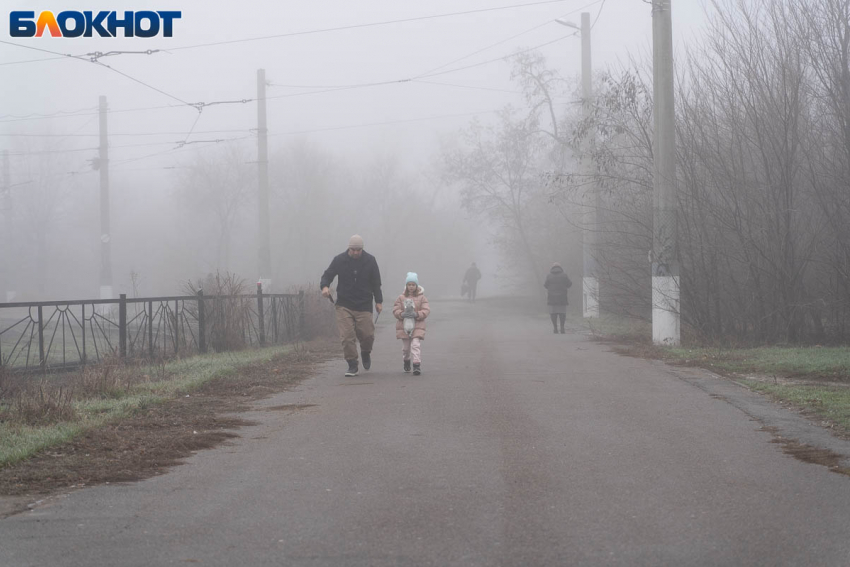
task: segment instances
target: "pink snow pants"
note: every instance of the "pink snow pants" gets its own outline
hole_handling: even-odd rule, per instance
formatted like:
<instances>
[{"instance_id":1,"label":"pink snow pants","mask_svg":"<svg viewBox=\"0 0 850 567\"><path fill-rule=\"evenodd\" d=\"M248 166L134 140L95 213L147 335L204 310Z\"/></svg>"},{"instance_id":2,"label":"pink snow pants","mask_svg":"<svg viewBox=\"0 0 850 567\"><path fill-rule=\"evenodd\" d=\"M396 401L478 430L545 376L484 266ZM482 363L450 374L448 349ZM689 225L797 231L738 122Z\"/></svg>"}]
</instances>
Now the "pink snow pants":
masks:
<instances>
[{"instance_id":1,"label":"pink snow pants","mask_svg":"<svg viewBox=\"0 0 850 567\"><path fill-rule=\"evenodd\" d=\"M403 350L403 360L410 360L412 357L412 362L416 364L421 364L421 347L419 338L402 338Z\"/></svg>"}]
</instances>

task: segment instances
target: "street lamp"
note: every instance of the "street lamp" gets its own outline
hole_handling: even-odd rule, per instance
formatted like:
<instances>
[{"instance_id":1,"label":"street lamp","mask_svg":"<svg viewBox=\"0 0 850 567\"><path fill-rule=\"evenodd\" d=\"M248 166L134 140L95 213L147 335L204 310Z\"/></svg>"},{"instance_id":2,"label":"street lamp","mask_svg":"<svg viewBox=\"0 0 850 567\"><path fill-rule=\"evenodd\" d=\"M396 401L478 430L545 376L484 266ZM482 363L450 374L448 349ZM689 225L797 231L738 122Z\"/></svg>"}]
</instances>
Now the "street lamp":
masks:
<instances>
[{"instance_id":1,"label":"street lamp","mask_svg":"<svg viewBox=\"0 0 850 567\"><path fill-rule=\"evenodd\" d=\"M584 146L582 169L585 190L583 196L585 206L583 212L585 228L583 236L583 318L598 318L600 314L599 305L599 285L597 277L596 252L596 232L598 225L598 192L594 181L595 169L591 157L592 141L586 137L583 142ZM581 13L581 26L562 19L554 20L560 24L578 30L582 40L582 104L585 122L590 119L593 95L592 82L591 37L590 13Z\"/></svg>"}]
</instances>

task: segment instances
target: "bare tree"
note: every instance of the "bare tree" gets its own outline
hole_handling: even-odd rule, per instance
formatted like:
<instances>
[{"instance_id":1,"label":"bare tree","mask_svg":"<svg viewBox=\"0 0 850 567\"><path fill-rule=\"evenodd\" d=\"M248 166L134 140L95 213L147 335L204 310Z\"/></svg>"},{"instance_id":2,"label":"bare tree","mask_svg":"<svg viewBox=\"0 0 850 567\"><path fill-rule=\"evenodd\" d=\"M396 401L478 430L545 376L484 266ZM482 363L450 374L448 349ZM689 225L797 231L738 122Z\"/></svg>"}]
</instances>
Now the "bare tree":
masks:
<instances>
[{"instance_id":1,"label":"bare tree","mask_svg":"<svg viewBox=\"0 0 850 567\"><path fill-rule=\"evenodd\" d=\"M445 151L443 157L445 182L459 186L463 207L472 213L485 215L492 221L497 233L496 242L514 257L523 259L532 281L541 282L540 260L532 238L529 212L531 204L544 198L541 188L541 163L548 145L539 134L538 120L534 114L516 118L514 111L509 107L500 112L497 125L486 126L476 120L462 134L463 147Z\"/></svg>"},{"instance_id":2,"label":"bare tree","mask_svg":"<svg viewBox=\"0 0 850 567\"><path fill-rule=\"evenodd\" d=\"M227 270L233 267L232 247L235 229L255 194L255 173L246 150L238 146L228 146L217 152L199 154L189 166L182 170L177 189L177 196L189 218L193 219L193 223L185 229L195 237L196 250L201 251L210 236L215 244L215 267ZM205 227L202 222L207 219L211 219Z\"/></svg>"}]
</instances>

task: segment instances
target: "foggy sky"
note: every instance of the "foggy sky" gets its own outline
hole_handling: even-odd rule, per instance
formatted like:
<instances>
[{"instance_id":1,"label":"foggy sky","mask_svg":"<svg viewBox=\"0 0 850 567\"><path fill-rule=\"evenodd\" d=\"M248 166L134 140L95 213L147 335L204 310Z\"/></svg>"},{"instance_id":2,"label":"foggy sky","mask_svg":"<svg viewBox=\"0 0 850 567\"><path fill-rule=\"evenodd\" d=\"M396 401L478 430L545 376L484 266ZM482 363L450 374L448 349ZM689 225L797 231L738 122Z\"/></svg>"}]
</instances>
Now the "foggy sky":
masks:
<instances>
[{"instance_id":1,"label":"foggy sky","mask_svg":"<svg viewBox=\"0 0 850 567\"><path fill-rule=\"evenodd\" d=\"M256 69L266 69L270 154L299 138L354 162L391 154L415 172L433 160L440 139L462 128L474 115L485 121L506 104L524 105L518 87L510 81L510 64L501 61L421 79L441 83L409 82L315 93L330 88L409 79L433 71L446 71L495 59L565 37L574 31L554 22L555 17L580 23L580 13L587 10L596 24L593 30L593 60L595 71L634 55L648 54L651 43L651 9L643 0L577 0L441 18L186 49L199 44L244 39L519 4L522 0L436 0L427 3L384 0L245 1L89 2L54 1L41 6L22 1L4 2L2 39L16 44L76 55L114 50L173 49L151 55L124 54L99 60L137 81L90 62L68 59L16 63L54 57L47 53L0 43L0 148L12 151L12 184L25 182L16 153L53 150L62 170L77 173L66 178L67 191L95 196L99 180L86 161L97 155L97 97L108 96L112 196L114 208L137 212L138 218L157 214L145 208L153 195L167 195L176 185L174 168L183 166L193 155L223 145L198 143L179 148L177 143L221 139L255 153L256 104L215 104L199 112L179 101L208 103L256 98ZM174 23L174 38L39 38L9 38L8 11L19 10L182 10L182 18ZM674 27L677 49L698 35L705 21L698 0L673 0ZM550 64L571 80L580 74L580 39L571 37L540 48ZM497 264L480 233L476 250L469 253L483 265ZM411 120L393 125L349 128L342 127ZM55 114L83 110L85 115L64 117ZM54 137L34 137L21 134L50 134ZM27 186L13 187L13 196Z\"/></svg>"},{"instance_id":2,"label":"foggy sky","mask_svg":"<svg viewBox=\"0 0 850 567\"><path fill-rule=\"evenodd\" d=\"M443 71L493 59L566 36L573 30L550 21L560 17L579 23L581 10L590 12L594 21L602 3L585 0L569 0L559 3L373 27L173 51L169 53L107 57L100 61L186 102L237 100L256 97L256 69L265 68L268 80L278 85L337 86L406 79L434 69L537 26L543 26L439 70ZM523 3L519 1L466 0L462 2L438 0L424 4L386 0L251 2L177 1L169 2L88 2L85 9L181 9L173 38L10 39L5 28L4 40L63 53L81 54L94 51L160 49L462 11ZM0 114L21 116L96 107L99 95L107 95L111 111L171 105L176 108L111 114L110 133L188 132L197 117L197 111L104 68L74 59L0 66ZM521 104L519 94L417 83L398 84L268 100L270 147L288 137L287 133L360 124L492 111L509 102ZM303 134L337 150L349 153L403 151L407 160L428 159L437 132L453 131L467 122L468 116L397 125ZM598 69L639 52L648 52L651 38L651 7L640 0L607 0L593 32L594 67ZM256 127L256 109L253 104L210 107L204 110L191 140L238 136L233 133L202 134L209 130L246 130ZM433 82L514 91L507 63L500 62L424 79ZM97 124L86 117L0 123L0 133L26 133L48 128L54 133L96 133ZM553 66L569 78L580 73L580 42L576 37L541 48ZM134 158L169 149L169 145L127 148L116 146L181 140L179 133L157 137L122 137L111 140L114 160ZM677 0L673 6L677 38L690 38L703 24L702 10L696 0ZM47 54L0 43L0 63L51 57ZM42 7L57 11L84 8L77 2L56 0ZM269 86L268 97L320 90ZM12 9L38 9L30 2L5 2L4 21ZM2 137L0 147L13 149L13 138ZM153 160L142 160L138 166L149 166ZM90 139L76 147L93 146ZM179 154L164 159L172 162Z\"/></svg>"}]
</instances>

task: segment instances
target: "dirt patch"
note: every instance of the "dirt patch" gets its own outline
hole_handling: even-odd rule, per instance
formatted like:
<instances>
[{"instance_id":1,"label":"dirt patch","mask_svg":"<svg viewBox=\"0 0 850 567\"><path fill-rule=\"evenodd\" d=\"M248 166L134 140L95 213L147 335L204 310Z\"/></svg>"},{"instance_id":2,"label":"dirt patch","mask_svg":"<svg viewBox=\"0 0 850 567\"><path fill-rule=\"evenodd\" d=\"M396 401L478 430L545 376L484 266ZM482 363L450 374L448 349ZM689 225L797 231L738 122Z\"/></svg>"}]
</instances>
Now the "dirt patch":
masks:
<instances>
[{"instance_id":1,"label":"dirt patch","mask_svg":"<svg viewBox=\"0 0 850 567\"><path fill-rule=\"evenodd\" d=\"M275 406L263 408L262 409L267 412L284 411L299 410L308 408L315 407L315 404L287 404L285 405Z\"/></svg>"},{"instance_id":2,"label":"dirt patch","mask_svg":"<svg viewBox=\"0 0 850 567\"><path fill-rule=\"evenodd\" d=\"M22 462L0 469L0 496L41 495L63 490L98 484L135 481L160 474L197 451L213 447L239 435L234 431L253 424L233 414L251 409L249 403L287 389L313 373L315 365L339 355L338 343L329 341L315 341L266 363L245 366L233 375L211 381L190 395L138 410L131 416L90 431L68 443L47 449ZM285 409L300 409L290 406Z\"/></svg>"},{"instance_id":3,"label":"dirt patch","mask_svg":"<svg viewBox=\"0 0 850 567\"><path fill-rule=\"evenodd\" d=\"M850 477L850 468L843 465L844 460L843 456L827 449L820 448L809 445L803 444L796 440L782 437L778 428L765 426L759 430L773 434L774 439L770 442L781 445L784 453L806 463L821 465L827 467L830 471Z\"/></svg>"}]
</instances>

